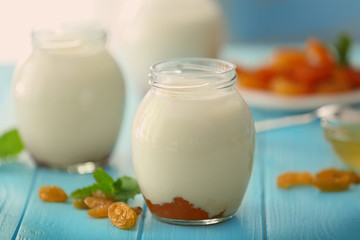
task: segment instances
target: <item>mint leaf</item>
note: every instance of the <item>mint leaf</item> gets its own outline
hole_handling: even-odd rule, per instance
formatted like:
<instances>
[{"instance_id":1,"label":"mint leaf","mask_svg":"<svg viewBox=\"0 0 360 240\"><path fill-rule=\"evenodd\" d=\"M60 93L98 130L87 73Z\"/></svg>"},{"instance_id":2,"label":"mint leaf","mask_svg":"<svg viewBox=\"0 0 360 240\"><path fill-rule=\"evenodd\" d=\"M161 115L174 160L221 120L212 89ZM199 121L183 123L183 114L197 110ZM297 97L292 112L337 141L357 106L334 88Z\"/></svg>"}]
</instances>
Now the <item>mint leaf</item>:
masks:
<instances>
[{"instance_id":1,"label":"mint leaf","mask_svg":"<svg viewBox=\"0 0 360 240\"><path fill-rule=\"evenodd\" d=\"M112 195L116 196L114 197L121 201L126 202L129 200L127 199L133 198L138 194L140 193L140 189L136 180L135 179L130 177L125 176L120 178L119 178L115 181L113 185L114 187L114 194Z\"/></svg>"},{"instance_id":2,"label":"mint leaf","mask_svg":"<svg viewBox=\"0 0 360 240\"><path fill-rule=\"evenodd\" d=\"M17 129L13 129L3 134L0 138L0 158L4 158L13 157L20 153L24 148L23 144L18 133Z\"/></svg>"},{"instance_id":3,"label":"mint leaf","mask_svg":"<svg viewBox=\"0 0 360 240\"><path fill-rule=\"evenodd\" d=\"M96 182L92 185L74 191L70 194L69 198L84 198L93 194L96 190L100 190L106 194L110 194L118 200L125 202L129 199L135 197L135 195L140 193L140 189L136 180L136 179L126 176L119 178L115 181L113 180L111 176L106 173L102 168L98 168L93 172L93 176Z\"/></svg>"},{"instance_id":4,"label":"mint leaf","mask_svg":"<svg viewBox=\"0 0 360 240\"><path fill-rule=\"evenodd\" d=\"M113 184L114 192L116 192L121 189L122 186L122 182L121 178L118 178Z\"/></svg>"},{"instance_id":5,"label":"mint leaf","mask_svg":"<svg viewBox=\"0 0 360 240\"><path fill-rule=\"evenodd\" d=\"M114 189L113 190L113 185L114 181L111 176L106 173L102 168L98 168L93 172L93 176L99 187L104 193L113 193Z\"/></svg>"},{"instance_id":6,"label":"mint leaf","mask_svg":"<svg viewBox=\"0 0 360 240\"><path fill-rule=\"evenodd\" d=\"M334 47L336 52L338 63L341 66L348 66L349 64L349 54L352 43L351 37L347 34L340 34L336 42L334 43Z\"/></svg>"},{"instance_id":7,"label":"mint leaf","mask_svg":"<svg viewBox=\"0 0 360 240\"><path fill-rule=\"evenodd\" d=\"M74 191L70 194L69 198L84 198L88 196L91 196L93 192L101 188L100 187L98 184L94 183L94 184L84 188L78 189Z\"/></svg>"}]
</instances>

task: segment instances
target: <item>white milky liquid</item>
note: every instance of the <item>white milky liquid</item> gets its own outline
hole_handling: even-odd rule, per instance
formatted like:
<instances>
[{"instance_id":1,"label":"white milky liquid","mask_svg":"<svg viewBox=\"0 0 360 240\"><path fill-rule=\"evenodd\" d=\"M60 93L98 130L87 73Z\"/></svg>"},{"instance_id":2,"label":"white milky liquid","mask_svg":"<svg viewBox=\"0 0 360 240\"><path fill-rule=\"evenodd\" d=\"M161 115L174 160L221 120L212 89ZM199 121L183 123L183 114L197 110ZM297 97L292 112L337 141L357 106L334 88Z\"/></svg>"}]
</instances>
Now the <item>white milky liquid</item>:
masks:
<instances>
[{"instance_id":1,"label":"white milky liquid","mask_svg":"<svg viewBox=\"0 0 360 240\"><path fill-rule=\"evenodd\" d=\"M238 93L234 91L219 91L210 95L180 95L165 93L158 90L150 90L141 103L134 119L132 131L132 144L133 160L137 178L144 196L154 204L171 203L175 197L181 197L193 204L195 208L200 208L207 212L210 217L223 212L224 217L233 214L238 208L244 195L252 169L254 145L254 129L251 115L248 108Z\"/></svg>"},{"instance_id":2,"label":"white milky liquid","mask_svg":"<svg viewBox=\"0 0 360 240\"><path fill-rule=\"evenodd\" d=\"M225 37L224 21L221 10L218 4L211 0L145 0L136 8L132 9L132 13L128 10L121 15L116 34L116 40L113 46L121 49L120 53L123 58L124 63L131 71L139 87L145 91L149 88L147 75L150 65L162 60L172 58L184 58L195 57L216 58Z\"/></svg>"},{"instance_id":3,"label":"white milky liquid","mask_svg":"<svg viewBox=\"0 0 360 240\"><path fill-rule=\"evenodd\" d=\"M26 62L17 67L14 77L13 90L19 130L27 149L40 162L51 166L62 167L74 164L90 161L98 162L109 156L116 141L121 123L124 101L124 87L121 72L113 59L103 47L81 46L78 47L60 50L35 50Z\"/></svg>"}]
</instances>

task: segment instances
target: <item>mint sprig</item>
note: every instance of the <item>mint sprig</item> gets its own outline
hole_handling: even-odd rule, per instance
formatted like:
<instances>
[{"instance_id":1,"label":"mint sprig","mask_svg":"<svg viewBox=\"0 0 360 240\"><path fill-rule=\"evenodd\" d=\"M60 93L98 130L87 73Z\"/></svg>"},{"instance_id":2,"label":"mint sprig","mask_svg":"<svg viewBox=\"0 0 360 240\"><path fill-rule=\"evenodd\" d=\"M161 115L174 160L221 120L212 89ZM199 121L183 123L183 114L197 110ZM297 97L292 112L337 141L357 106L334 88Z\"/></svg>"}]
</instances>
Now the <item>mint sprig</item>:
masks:
<instances>
[{"instance_id":1,"label":"mint sprig","mask_svg":"<svg viewBox=\"0 0 360 240\"><path fill-rule=\"evenodd\" d=\"M134 196L138 193L140 193L140 189L136 180L130 177L125 176L120 178L119 178L115 181L113 185L114 187L114 192L113 194L115 198L120 200L121 201L127 201L127 199L134 198Z\"/></svg>"},{"instance_id":2,"label":"mint sprig","mask_svg":"<svg viewBox=\"0 0 360 240\"><path fill-rule=\"evenodd\" d=\"M14 157L21 152L24 148L23 144L20 137L17 129L13 129L3 134L0 138L0 158L9 158Z\"/></svg>"},{"instance_id":3,"label":"mint sprig","mask_svg":"<svg viewBox=\"0 0 360 240\"><path fill-rule=\"evenodd\" d=\"M348 66L349 64L349 53L351 48L352 42L352 41L351 37L347 34L343 34L339 35L336 41L333 45L334 45L335 52L337 56L337 60L339 65L342 66Z\"/></svg>"},{"instance_id":4,"label":"mint sprig","mask_svg":"<svg viewBox=\"0 0 360 240\"><path fill-rule=\"evenodd\" d=\"M98 168L97 170L93 172L93 176L96 182L99 189L105 193L112 194L114 191L114 187L113 185L114 181L111 176L106 173L102 168Z\"/></svg>"},{"instance_id":5,"label":"mint sprig","mask_svg":"<svg viewBox=\"0 0 360 240\"><path fill-rule=\"evenodd\" d=\"M76 191L73 191L69 197L69 198L73 198L77 199L78 198L84 198L88 196L91 196L93 192L100 189L100 187L96 183L92 185L90 185L90 186L75 190Z\"/></svg>"},{"instance_id":6,"label":"mint sprig","mask_svg":"<svg viewBox=\"0 0 360 240\"><path fill-rule=\"evenodd\" d=\"M116 199L120 201L126 202L130 199L135 197L136 195L140 193L140 189L136 180L136 179L126 176L119 178L115 181L113 180L111 176L106 173L102 168L98 168L93 172L93 176L96 182L91 185L74 191L70 194L69 198L84 198L88 196L91 196L93 192L97 190L101 190L105 193L110 194Z\"/></svg>"}]
</instances>

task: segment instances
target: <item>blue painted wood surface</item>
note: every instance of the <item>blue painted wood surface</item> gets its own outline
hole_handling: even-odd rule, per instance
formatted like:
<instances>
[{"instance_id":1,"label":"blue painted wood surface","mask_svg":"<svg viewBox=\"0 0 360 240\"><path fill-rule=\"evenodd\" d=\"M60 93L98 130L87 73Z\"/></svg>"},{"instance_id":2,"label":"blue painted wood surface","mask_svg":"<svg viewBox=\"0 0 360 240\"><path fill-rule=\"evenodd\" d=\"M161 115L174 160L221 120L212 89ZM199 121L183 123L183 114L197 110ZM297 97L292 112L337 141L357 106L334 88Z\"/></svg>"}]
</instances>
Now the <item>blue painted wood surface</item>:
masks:
<instances>
[{"instance_id":1,"label":"blue painted wood surface","mask_svg":"<svg viewBox=\"0 0 360 240\"><path fill-rule=\"evenodd\" d=\"M345 168L336 158L322 136L322 132L318 121L307 125L257 134L254 169L245 198L235 218L221 224L201 227L187 227L167 224L154 220L145 205L141 195L129 203L134 206L142 206L144 210L135 227L129 230L119 230L106 219L94 219L87 216L86 211L75 210L69 202L65 204L40 202L37 191L41 185L50 184L61 186L67 192L93 182L91 175L68 174L60 171L53 171L38 167L26 160L27 156L21 155L18 162L0 165L0 239L153 239L260 239L360 239L360 186L352 186L350 191L338 193L322 193L312 188L298 188L287 191L278 189L275 184L276 176L284 171L293 170L304 170L315 172L323 168L334 166ZM125 175L134 176L130 150L130 128L132 119L140 99L135 93L133 85L128 82L127 87L128 92L126 106L126 116L117 146L111 158L110 165L105 169L114 177ZM10 94L13 66L0 66L0 132L16 125ZM225 50L225 56L232 58L239 56L244 51L250 60L263 55L269 48L258 48L262 50L249 56L249 49L235 46ZM286 113L252 109L255 120L284 116Z\"/></svg>"}]
</instances>

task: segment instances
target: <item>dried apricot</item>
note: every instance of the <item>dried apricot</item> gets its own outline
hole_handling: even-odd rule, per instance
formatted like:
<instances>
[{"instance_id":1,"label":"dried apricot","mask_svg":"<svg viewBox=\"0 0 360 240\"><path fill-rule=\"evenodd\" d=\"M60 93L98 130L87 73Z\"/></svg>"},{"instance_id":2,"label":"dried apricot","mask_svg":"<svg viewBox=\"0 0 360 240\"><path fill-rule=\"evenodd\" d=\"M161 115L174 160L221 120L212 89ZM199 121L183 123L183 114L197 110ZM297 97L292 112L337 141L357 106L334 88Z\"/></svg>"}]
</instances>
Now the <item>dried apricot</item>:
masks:
<instances>
[{"instance_id":1,"label":"dried apricot","mask_svg":"<svg viewBox=\"0 0 360 240\"><path fill-rule=\"evenodd\" d=\"M309 62L313 65L318 66L322 66L326 67L330 69L336 64L333 55L328 49L322 42L315 38L309 38L306 42L305 50L305 54Z\"/></svg>"},{"instance_id":2,"label":"dried apricot","mask_svg":"<svg viewBox=\"0 0 360 240\"><path fill-rule=\"evenodd\" d=\"M266 89L268 84L267 83L266 81L257 74L252 72L244 72L242 73L238 73L238 76L237 76L239 80L238 83L242 86L249 88L258 89Z\"/></svg>"},{"instance_id":3,"label":"dried apricot","mask_svg":"<svg viewBox=\"0 0 360 240\"><path fill-rule=\"evenodd\" d=\"M313 180L313 177L311 173L307 172L288 172L281 174L277 179L277 183L278 187L283 188L288 188L294 185L308 185L312 184Z\"/></svg>"},{"instance_id":4,"label":"dried apricot","mask_svg":"<svg viewBox=\"0 0 360 240\"><path fill-rule=\"evenodd\" d=\"M337 170L338 169L330 168L332 169L328 169L318 172L315 177L313 184L315 187L322 191L344 191L348 189L351 184L356 182L357 180L351 172L347 171Z\"/></svg>"},{"instance_id":5,"label":"dried apricot","mask_svg":"<svg viewBox=\"0 0 360 240\"><path fill-rule=\"evenodd\" d=\"M78 209L89 209L89 208L85 203L83 198L78 198L80 199L75 199L72 203L73 206Z\"/></svg>"},{"instance_id":6,"label":"dried apricot","mask_svg":"<svg viewBox=\"0 0 360 240\"><path fill-rule=\"evenodd\" d=\"M283 76L275 76L269 86L270 90L274 92L275 93L285 95L299 95L306 94L310 93L311 89L307 85L300 82L297 82L293 79Z\"/></svg>"},{"instance_id":7,"label":"dried apricot","mask_svg":"<svg viewBox=\"0 0 360 240\"><path fill-rule=\"evenodd\" d=\"M306 64L307 62L306 55L305 57L304 51L294 48L278 48L275 52L274 50L273 57L271 63L272 67L276 69L284 71L290 69L295 66L302 65Z\"/></svg>"},{"instance_id":8,"label":"dried apricot","mask_svg":"<svg viewBox=\"0 0 360 240\"><path fill-rule=\"evenodd\" d=\"M91 197L87 197L84 199L84 203L90 208L95 208L103 206L110 206L112 203L112 201L99 198Z\"/></svg>"},{"instance_id":9,"label":"dried apricot","mask_svg":"<svg viewBox=\"0 0 360 240\"><path fill-rule=\"evenodd\" d=\"M236 67L238 86L242 88L254 89L264 91L268 91L275 94L292 96L310 94L325 94L338 93L352 90L360 87L360 71L349 64L346 57L349 52L340 52L339 45L347 37L341 36L334 48L335 52L317 38L308 38L304 48L286 47L285 46L276 48L270 61L256 69L239 66Z\"/></svg>"},{"instance_id":10,"label":"dried apricot","mask_svg":"<svg viewBox=\"0 0 360 240\"><path fill-rule=\"evenodd\" d=\"M50 186L46 185L41 187L40 187L38 191L39 198L43 201L50 202L65 202L67 199L67 195L64 191L64 190L56 186Z\"/></svg>"},{"instance_id":11,"label":"dried apricot","mask_svg":"<svg viewBox=\"0 0 360 240\"><path fill-rule=\"evenodd\" d=\"M121 229L127 229L135 225L137 221L137 214L131 207L126 204L122 202L116 202L112 204L111 204L108 210L108 216L111 222L117 227Z\"/></svg>"}]
</instances>

